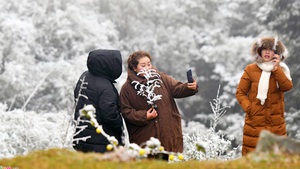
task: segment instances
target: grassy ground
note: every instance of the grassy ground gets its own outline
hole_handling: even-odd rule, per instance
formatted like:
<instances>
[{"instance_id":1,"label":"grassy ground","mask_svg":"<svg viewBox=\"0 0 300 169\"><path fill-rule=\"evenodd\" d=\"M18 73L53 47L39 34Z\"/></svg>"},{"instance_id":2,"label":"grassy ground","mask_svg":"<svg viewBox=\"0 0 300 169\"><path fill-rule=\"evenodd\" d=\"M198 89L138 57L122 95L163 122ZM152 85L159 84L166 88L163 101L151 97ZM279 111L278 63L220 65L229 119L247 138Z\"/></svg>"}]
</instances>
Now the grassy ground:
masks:
<instances>
[{"instance_id":1,"label":"grassy ground","mask_svg":"<svg viewBox=\"0 0 300 169\"><path fill-rule=\"evenodd\" d=\"M240 158L235 160L227 161L189 161L174 163L167 163L166 161L145 159L138 161L119 162L105 161L99 161L101 154L89 153L88 154L80 153L63 149L51 149L49 150L39 151L33 152L25 156L19 156L14 158L8 159L0 159L0 168L8 167L22 169L44 169L48 168L55 169L115 169L191 169L189 168L195 169L199 168L204 169L256 169L293 169L300 168L300 156L283 155L265 154L249 154L248 156Z\"/></svg>"}]
</instances>

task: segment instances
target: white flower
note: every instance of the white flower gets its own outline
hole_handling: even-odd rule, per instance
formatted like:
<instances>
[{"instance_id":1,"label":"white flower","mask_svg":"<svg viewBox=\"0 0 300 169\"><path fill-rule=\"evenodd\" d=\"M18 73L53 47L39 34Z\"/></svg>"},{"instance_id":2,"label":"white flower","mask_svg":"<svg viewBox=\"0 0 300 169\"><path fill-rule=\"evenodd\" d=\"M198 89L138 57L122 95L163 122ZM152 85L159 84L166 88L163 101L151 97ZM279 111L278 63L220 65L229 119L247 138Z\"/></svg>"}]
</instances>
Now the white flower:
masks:
<instances>
[{"instance_id":1,"label":"white flower","mask_svg":"<svg viewBox=\"0 0 300 169\"><path fill-rule=\"evenodd\" d=\"M96 111L93 105L86 105L83 107L88 113L90 111L95 112L96 112Z\"/></svg>"},{"instance_id":2,"label":"white flower","mask_svg":"<svg viewBox=\"0 0 300 169\"><path fill-rule=\"evenodd\" d=\"M205 148L206 150L208 146L207 142L201 141L203 140L198 140L196 144L196 147L198 151L199 151L205 152Z\"/></svg>"},{"instance_id":3,"label":"white flower","mask_svg":"<svg viewBox=\"0 0 300 169\"><path fill-rule=\"evenodd\" d=\"M118 145L118 141L114 136L110 136L108 139L110 143L115 144L113 145Z\"/></svg>"},{"instance_id":4,"label":"white flower","mask_svg":"<svg viewBox=\"0 0 300 169\"><path fill-rule=\"evenodd\" d=\"M151 148L155 148L158 147L159 148L161 144L161 142L157 139L153 137L151 137L146 143L147 147Z\"/></svg>"},{"instance_id":5,"label":"white flower","mask_svg":"<svg viewBox=\"0 0 300 169\"><path fill-rule=\"evenodd\" d=\"M134 143L130 143L129 146L130 149L138 151L140 148L141 150L141 147Z\"/></svg>"},{"instance_id":6,"label":"white flower","mask_svg":"<svg viewBox=\"0 0 300 169\"><path fill-rule=\"evenodd\" d=\"M96 119L94 118L93 117L90 121L92 125L96 128L100 127L99 126L99 125Z\"/></svg>"},{"instance_id":7,"label":"white flower","mask_svg":"<svg viewBox=\"0 0 300 169\"><path fill-rule=\"evenodd\" d=\"M81 109L79 110L80 116L84 116L89 118L97 116L95 114L96 111L94 107L92 106L94 105L86 105Z\"/></svg>"}]
</instances>

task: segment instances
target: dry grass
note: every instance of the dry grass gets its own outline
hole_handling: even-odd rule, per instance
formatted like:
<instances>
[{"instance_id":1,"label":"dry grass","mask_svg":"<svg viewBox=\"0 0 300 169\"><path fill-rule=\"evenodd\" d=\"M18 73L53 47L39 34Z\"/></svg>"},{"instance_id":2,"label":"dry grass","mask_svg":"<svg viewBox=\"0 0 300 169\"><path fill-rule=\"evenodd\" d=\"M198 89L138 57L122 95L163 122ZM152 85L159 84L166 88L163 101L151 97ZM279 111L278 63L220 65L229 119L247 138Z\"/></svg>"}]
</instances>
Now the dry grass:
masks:
<instances>
[{"instance_id":1,"label":"dry grass","mask_svg":"<svg viewBox=\"0 0 300 169\"><path fill-rule=\"evenodd\" d=\"M167 163L166 161L146 159L139 161L118 162L106 161L100 161L101 154L91 153L85 153L87 154L72 151L64 149L50 149L48 150L32 152L26 156L19 156L14 158L8 159L0 159L0 167L10 167L12 168L17 167L20 169L44 169L48 168L55 169L102 169L149 169L187 169L191 168L196 169L196 168L207 169L212 169L216 168L221 169L285 169L300 168L300 156L293 155L257 154L249 154L248 156L240 158L235 160L227 161L190 161L175 163Z\"/></svg>"}]
</instances>

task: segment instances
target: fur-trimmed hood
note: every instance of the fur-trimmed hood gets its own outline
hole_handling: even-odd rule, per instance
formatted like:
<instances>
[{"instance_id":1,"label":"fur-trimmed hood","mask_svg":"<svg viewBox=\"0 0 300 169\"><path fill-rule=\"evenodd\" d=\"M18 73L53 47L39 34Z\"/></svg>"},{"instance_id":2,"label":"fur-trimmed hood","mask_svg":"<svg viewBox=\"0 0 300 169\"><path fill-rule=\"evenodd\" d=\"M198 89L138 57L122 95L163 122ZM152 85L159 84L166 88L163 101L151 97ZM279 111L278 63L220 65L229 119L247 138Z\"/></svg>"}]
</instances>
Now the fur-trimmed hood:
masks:
<instances>
[{"instance_id":1,"label":"fur-trimmed hood","mask_svg":"<svg viewBox=\"0 0 300 169\"><path fill-rule=\"evenodd\" d=\"M279 55L282 61L286 59L288 56L288 51L283 42L279 41L277 37L260 37L262 38L258 38L253 44L251 50L251 54L253 58L254 61L258 62L262 62L262 59L260 55L262 49L271 49L275 51L275 53Z\"/></svg>"}]
</instances>

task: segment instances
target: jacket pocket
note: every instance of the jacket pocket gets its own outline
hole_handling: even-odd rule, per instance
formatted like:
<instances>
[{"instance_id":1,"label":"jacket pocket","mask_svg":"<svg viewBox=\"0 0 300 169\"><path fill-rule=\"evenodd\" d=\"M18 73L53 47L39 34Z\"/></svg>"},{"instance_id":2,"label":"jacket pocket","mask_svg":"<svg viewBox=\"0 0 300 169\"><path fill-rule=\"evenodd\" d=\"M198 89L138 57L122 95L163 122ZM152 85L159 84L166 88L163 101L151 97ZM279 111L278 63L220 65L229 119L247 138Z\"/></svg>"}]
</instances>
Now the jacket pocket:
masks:
<instances>
[{"instance_id":1,"label":"jacket pocket","mask_svg":"<svg viewBox=\"0 0 300 169\"><path fill-rule=\"evenodd\" d=\"M247 112L246 112L250 120L251 118L252 120L253 115L251 111L251 105L249 109Z\"/></svg>"},{"instance_id":2,"label":"jacket pocket","mask_svg":"<svg viewBox=\"0 0 300 169\"><path fill-rule=\"evenodd\" d=\"M252 109L252 103L251 101L249 106L247 106L247 108L245 110L246 115L249 117L250 120L252 117L251 111Z\"/></svg>"},{"instance_id":3,"label":"jacket pocket","mask_svg":"<svg viewBox=\"0 0 300 169\"><path fill-rule=\"evenodd\" d=\"M264 115L264 111L263 110L265 106L261 105L260 102L253 102L252 101L250 110L249 114L250 114L252 120L255 116L260 116Z\"/></svg>"}]
</instances>

